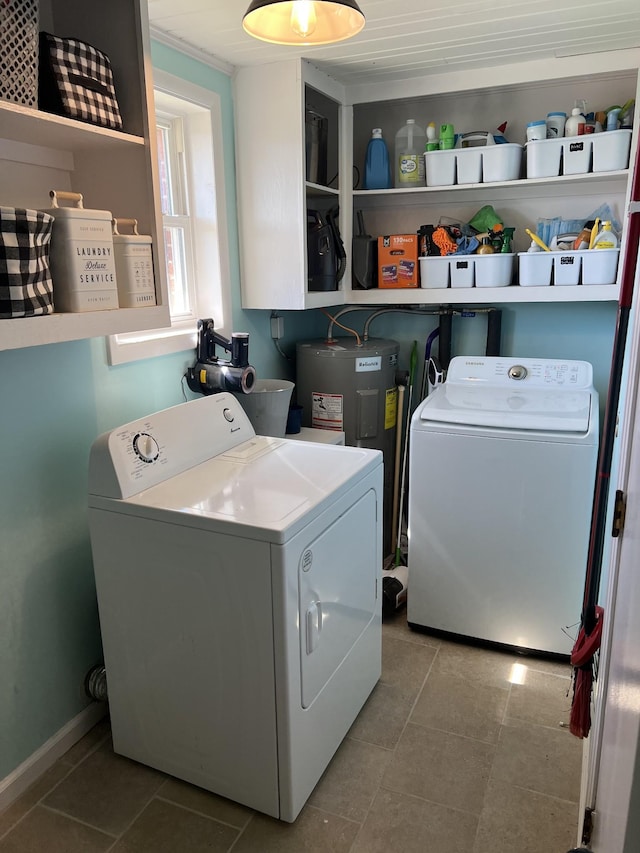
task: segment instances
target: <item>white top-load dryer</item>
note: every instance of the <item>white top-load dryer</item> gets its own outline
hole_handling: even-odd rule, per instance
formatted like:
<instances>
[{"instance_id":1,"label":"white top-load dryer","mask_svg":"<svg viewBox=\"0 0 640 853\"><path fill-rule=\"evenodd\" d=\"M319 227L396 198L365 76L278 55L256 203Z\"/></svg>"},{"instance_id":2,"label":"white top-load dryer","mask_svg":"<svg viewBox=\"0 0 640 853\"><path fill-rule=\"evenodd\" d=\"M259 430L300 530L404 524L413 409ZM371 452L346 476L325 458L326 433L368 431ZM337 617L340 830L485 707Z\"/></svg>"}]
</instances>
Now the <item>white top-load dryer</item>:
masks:
<instances>
[{"instance_id":1,"label":"white top-load dryer","mask_svg":"<svg viewBox=\"0 0 640 853\"><path fill-rule=\"evenodd\" d=\"M581 361L458 356L451 361L447 378L415 411L410 426L408 586L408 623L415 628L424 628L526 650L565 655L570 654L580 621L598 451L598 396L592 385L592 365Z\"/></svg>"},{"instance_id":2,"label":"white top-load dryer","mask_svg":"<svg viewBox=\"0 0 640 853\"><path fill-rule=\"evenodd\" d=\"M293 822L379 678L381 669L382 455L380 451L256 436L247 416L232 394L222 393L173 407L100 435L90 451L89 518L115 752L283 820Z\"/></svg>"}]
</instances>

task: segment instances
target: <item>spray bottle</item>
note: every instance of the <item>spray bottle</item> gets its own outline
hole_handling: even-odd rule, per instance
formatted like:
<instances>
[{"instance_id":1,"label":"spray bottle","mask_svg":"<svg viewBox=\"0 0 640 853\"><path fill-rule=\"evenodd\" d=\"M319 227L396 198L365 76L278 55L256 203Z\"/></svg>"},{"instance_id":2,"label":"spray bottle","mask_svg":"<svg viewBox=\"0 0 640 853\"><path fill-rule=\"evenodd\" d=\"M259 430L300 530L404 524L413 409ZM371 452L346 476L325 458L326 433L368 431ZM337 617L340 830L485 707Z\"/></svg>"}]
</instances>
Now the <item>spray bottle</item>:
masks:
<instances>
[{"instance_id":1,"label":"spray bottle","mask_svg":"<svg viewBox=\"0 0 640 853\"><path fill-rule=\"evenodd\" d=\"M503 230L503 240L501 249L501 253L511 253L512 249L512 242L514 234L515 228L513 227L505 227Z\"/></svg>"}]
</instances>

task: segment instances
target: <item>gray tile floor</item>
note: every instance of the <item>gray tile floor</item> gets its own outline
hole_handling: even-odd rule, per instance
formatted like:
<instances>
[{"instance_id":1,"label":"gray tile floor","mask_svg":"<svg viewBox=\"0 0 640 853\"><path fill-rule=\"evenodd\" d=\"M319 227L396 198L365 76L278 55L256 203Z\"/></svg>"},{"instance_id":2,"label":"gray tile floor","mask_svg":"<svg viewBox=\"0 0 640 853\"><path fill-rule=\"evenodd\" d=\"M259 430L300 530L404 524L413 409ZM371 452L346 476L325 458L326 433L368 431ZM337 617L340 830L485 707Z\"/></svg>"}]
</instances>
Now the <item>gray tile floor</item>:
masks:
<instances>
[{"instance_id":1,"label":"gray tile floor","mask_svg":"<svg viewBox=\"0 0 640 853\"><path fill-rule=\"evenodd\" d=\"M582 743L568 732L570 668L566 665L463 646L409 631L403 612L383 625L383 675L296 822L287 825L113 754L108 722L100 723L53 766L24 796L0 815L0 853L299 853L565 853L576 841Z\"/></svg>"}]
</instances>

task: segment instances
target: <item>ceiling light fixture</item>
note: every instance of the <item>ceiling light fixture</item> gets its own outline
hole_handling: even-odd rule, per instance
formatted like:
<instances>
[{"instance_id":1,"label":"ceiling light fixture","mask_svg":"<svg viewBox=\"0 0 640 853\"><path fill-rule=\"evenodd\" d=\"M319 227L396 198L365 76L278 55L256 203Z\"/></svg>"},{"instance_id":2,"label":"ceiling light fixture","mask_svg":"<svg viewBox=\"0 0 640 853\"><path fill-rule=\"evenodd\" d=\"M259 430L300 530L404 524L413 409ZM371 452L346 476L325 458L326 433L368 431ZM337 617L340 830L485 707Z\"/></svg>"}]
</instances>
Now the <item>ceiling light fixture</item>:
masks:
<instances>
[{"instance_id":1,"label":"ceiling light fixture","mask_svg":"<svg viewBox=\"0 0 640 853\"><path fill-rule=\"evenodd\" d=\"M335 43L351 37L361 31L365 23L365 18L355 0L252 0L243 20L243 29L253 37L267 42L289 45L317 45Z\"/></svg>"}]
</instances>

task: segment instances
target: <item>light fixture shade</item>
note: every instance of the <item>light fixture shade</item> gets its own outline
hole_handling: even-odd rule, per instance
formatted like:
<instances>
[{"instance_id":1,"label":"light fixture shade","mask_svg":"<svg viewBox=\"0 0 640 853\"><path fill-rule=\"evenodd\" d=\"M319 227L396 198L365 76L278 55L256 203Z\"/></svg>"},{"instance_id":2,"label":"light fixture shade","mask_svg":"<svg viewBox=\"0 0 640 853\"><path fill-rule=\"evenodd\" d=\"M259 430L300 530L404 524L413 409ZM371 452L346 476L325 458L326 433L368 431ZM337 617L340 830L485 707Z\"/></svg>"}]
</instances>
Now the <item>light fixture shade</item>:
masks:
<instances>
[{"instance_id":1,"label":"light fixture shade","mask_svg":"<svg viewBox=\"0 0 640 853\"><path fill-rule=\"evenodd\" d=\"M365 18L355 0L252 0L243 20L243 29L252 36L261 40L277 44L294 45L308 44L313 45L327 44L342 41L355 35L364 27ZM298 16L303 21L301 25L295 21Z\"/></svg>"}]
</instances>

